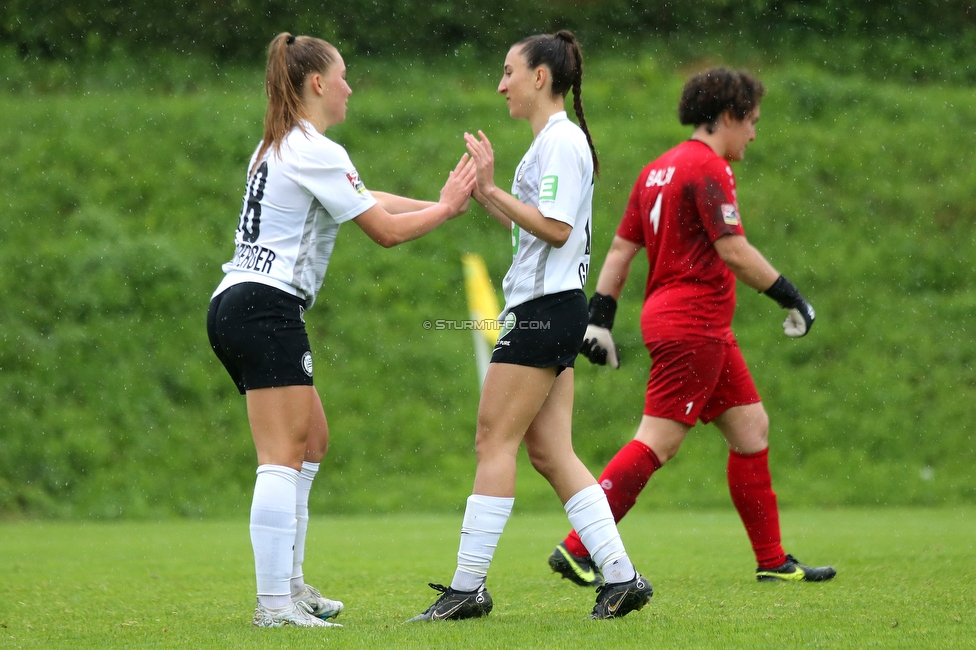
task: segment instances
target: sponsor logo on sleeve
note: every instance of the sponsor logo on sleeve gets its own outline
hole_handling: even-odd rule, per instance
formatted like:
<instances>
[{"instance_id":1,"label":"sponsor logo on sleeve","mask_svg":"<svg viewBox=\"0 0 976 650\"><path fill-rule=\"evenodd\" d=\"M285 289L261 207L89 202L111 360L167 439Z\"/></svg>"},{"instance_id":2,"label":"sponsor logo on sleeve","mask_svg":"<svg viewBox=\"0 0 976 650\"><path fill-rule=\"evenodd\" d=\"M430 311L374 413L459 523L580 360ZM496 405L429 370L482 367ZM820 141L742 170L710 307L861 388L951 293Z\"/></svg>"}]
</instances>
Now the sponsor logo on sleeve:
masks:
<instances>
[{"instance_id":1,"label":"sponsor logo on sleeve","mask_svg":"<svg viewBox=\"0 0 976 650\"><path fill-rule=\"evenodd\" d=\"M722 216L725 223L729 225L739 225L740 221L736 206L732 204L725 203L721 205Z\"/></svg>"},{"instance_id":2,"label":"sponsor logo on sleeve","mask_svg":"<svg viewBox=\"0 0 976 650\"><path fill-rule=\"evenodd\" d=\"M540 184L540 188L539 201L555 201L558 187L558 176L554 175L542 177Z\"/></svg>"},{"instance_id":3,"label":"sponsor logo on sleeve","mask_svg":"<svg viewBox=\"0 0 976 650\"><path fill-rule=\"evenodd\" d=\"M347 172L346 176L353 188L357 193L361 194L366 191L365 185L361 180L356 170L352 170L351 172Z\"/></svg>"}]
</instances>

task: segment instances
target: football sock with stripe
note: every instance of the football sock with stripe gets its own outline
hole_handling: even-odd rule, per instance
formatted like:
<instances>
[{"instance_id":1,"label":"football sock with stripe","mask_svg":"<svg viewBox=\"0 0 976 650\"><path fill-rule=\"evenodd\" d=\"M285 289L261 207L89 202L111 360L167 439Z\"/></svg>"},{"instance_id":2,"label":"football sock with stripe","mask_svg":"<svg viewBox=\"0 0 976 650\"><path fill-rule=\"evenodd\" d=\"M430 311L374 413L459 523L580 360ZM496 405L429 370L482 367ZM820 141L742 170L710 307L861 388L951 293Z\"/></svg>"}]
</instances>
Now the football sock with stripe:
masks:
<instances>
[{"instance_id":1,"label":"football sock with stripe","mask_svg":"<svg viewBox=\"0 0 976 650\"><path fill-rule=\"evenodd\" d=\"M270 608L281 608L290 604L290 581L297 524L296 512L297 486L299 472L289 467L265 464L258 467L250 515L250 534L254 556L258 599L261 604Z\"/></svg>"},{"instance_id":2,"label":"football sock with stripe","mask_svg":"<svg viewBox=\"0 0 976 650\"><path fill-rule=\"evenodd\" d=\"M477 589L484 583L498 542L513 508L514 498L495 497L473 494L467 499L461 532L457 568L450 588L459 591L472 591Z\"/></svg>"},{"instance_id":3,"label":"football sock with stripe","mask_svg":"<svg viewBox=\"0 0 976 650\"><path fill-rule=\"evenodd\" d=\"M599 477L598 482L606 494L615 522L619 522L635 504L638 497L655 471L661 468L662 464L652 449L638 440L632 440L619 451L610 461ZM563 541L569 552L577 556L585 556L590 555L574 529Z\"/></svg>"},{"instance_id":4,"label":"football sock with stripe","mask_svg":"<svg viewBox=\"0 0 976 650\"><path fill-rule=\"evenodd\" d=\"M763 569L774 568L786 562L786 556L781 544L781 539L776 495L772 489L768 461L768 447L762 451L754 454L741 454L730 450L727 468L727 475L730 493L734 505L743 523L755 554L758 566Z\"/></svg>"},{"instance_id":5,"label":"football sock with stripe","mask_svg":"<svg viewBox=\"0 0 976 650\"><path fill-rule=\"evenodd\" d=\"M598 484L593 484L577 493L567 501L564 507L571 523L594 561L600 568L607 583L616 583L632 580L636 572L626 552L618 531L604 491Z\"/></svg>"},{"instance_id":6,"label":"football sock with stripe","mask_svg":"<svg viewBox=\"0 0 976 650\"><path fill-rule=\"evenodd\" d=\"M299 594L304 587L303 564L309 517L308 512L308 503L311 486L319 469L319 463L306 462L302 463L302 468L299 474L296 493L296 519L297 523L293 557L293 565L290 582L290 589L292 597Z\"/></svg>"}]
</instances>

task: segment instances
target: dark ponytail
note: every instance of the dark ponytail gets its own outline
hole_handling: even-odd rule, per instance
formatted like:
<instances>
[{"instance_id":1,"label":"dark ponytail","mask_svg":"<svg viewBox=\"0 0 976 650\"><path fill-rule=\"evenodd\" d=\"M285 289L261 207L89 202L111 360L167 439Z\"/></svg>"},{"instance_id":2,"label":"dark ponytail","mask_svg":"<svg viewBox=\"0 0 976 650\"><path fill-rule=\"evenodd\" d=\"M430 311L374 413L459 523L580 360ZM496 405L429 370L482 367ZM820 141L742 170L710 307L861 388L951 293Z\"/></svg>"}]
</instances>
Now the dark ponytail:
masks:
<instances>
[{"instance_id":1,"label":"dark ponytail","mask_svg":"<svg viewBox=\"0 0 976 650\"><path fill-rule=\"evenodd\" d=\"M572 90L573 98L573 108L580 126L586 137L591 153L595 175L599 175L599 162L593 141L585 120L581 96L581 89L583 62L580 46L573 33L567 30L561 30L552 35L537 35L526 38L516 44L522 46L522 52L530 69L534 69L541 65L548 67L552 76L552 96L566 96Z\"/></svg>"},{"instance_id":2,"label":"dark ponytail","mask_svg":"<svg viewBox=\"0 0 976 650\"><path fill-rule=\"evenodd\" d=\"M255 167L250 170L252 174L267 150L273 147L277 153L285 136L296 126L300 126L305 114L302 102L302 92L306 77L315 72L324 73L336 61L338 52L335 47L323 40L307 36L294 36L287 32L282 32L269 43L265 85L268 102L265 116L263 141L255 160Z\"/></svg>"}]
</instances>

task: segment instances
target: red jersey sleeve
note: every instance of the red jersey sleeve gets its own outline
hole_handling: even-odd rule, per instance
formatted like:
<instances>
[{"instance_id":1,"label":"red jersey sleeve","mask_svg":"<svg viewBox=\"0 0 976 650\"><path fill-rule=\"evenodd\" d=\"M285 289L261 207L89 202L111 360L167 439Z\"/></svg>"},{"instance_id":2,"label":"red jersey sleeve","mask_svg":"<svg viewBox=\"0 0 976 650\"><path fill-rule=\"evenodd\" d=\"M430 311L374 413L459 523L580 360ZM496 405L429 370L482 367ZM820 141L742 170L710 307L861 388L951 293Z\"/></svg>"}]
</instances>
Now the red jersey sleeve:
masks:
<instances>
[{"instance_id":1,"label":"red jersey sleeve","mask_svg":"<svg viewBox=\"0 0 976 650\"><path fill-rule=\"evenodd\" d=\"M734 175L731 168L725 160L716 157L704 165L694 188L695 200L702 223L710 241L714 242L724 235L744 235L738 208Z\"/></svg>"}]
</instances>

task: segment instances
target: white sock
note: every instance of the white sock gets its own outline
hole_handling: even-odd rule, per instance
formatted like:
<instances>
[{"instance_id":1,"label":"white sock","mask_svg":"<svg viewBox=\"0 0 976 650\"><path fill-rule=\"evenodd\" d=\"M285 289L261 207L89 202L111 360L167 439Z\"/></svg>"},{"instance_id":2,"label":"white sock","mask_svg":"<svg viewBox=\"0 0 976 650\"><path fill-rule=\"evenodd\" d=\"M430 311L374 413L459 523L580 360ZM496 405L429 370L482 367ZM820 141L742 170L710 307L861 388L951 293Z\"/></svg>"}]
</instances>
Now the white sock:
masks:
<instances>
[{"instance_id":1,"label":"white sock","mask_svg":"<svg viewBox=\"0 0 976 650\"><path fill-rule=\"evenodd\" d=\"M309 519L308 512L308 503L310 490L315 476L319 469L319 463L306 462L302 463L302 469L299 475L297 484L296 515L297 524L293 558L293 565L290 582L290 590L292 597L297 595L304 589L303 565L306 537Z\"/></svg>"},{"instance_id":2,"label":"white sock","mask_svg":"<svg viewBox=\"0 0 976 650\"><path fill-rule=\"evenodd\" d=\"M473 494L468 497L461 532L457 569L451 584L452 588L459 591L472 591L478 589L485 581L497 543L513 508L514 498L502 498Z\"/></svg>"},{"instance_id":3,"label":"white sock","mask_svg":"<svg viewBox=\"0 0 976 650\"><path fill-rule=\"evenodd\" d=\"M258 466L250 517L250 533L254 555L258 601L267 608L281 608L290 604L290 580L297 523L296 516L296 495L299 472L289 467L268 464Z\"/></svg>"},{"instance_id":4,"label":"white sock","mask_svg":"<svg viewBox=\"0 0 976 650\"><path fill-rule=\"evenodd\" d=\"M606 583L616 583L630 581L635 577L636 572L625 550L604 491L597 483L582 490L569 499L564 507L571 523L596 564L600 567Z\"/></svg>"}]
</instances>

